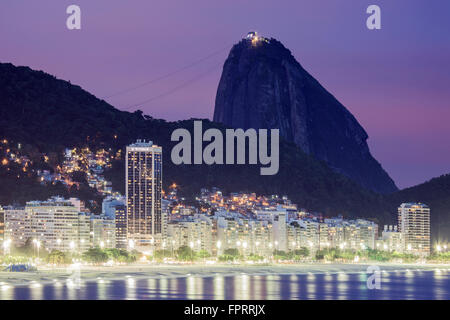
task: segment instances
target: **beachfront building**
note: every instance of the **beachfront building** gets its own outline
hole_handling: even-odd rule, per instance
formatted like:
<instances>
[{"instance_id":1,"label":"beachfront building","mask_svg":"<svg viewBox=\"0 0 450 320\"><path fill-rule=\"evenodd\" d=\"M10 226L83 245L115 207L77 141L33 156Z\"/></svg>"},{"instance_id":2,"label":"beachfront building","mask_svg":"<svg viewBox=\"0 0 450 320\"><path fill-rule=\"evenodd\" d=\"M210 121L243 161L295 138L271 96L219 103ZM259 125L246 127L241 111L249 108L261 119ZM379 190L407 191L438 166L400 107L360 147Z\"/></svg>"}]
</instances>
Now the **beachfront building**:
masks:
<instances>
[{"instance_id":1,"label":"beachfront building","mask_svg":"<svg viewBox=\"0 0 450 320\"><path fill-rule=\"evenodd\" d=\"M83 252L87 250L91 247L90 238L90 214L87 212L79 212L78 217L78 248L76 248L78 252ZM69 245L70 247L70 242Z\"/></svg>"},{"instance_id":2,"label":"beachfront building","mask_svg":"<svg viewBox=\"0 0 450 320\"><path fill-rule=\"evenodd\" d=\"M394 225L385 225L380 239L377 244L377 249L387 251L403 252L403 249L402 234L398 229L397 225L393 226Z\"/></svg>"},{"instance_id":3,"label":"beachfront building","mask_svg":"<svg viewBox=\"0 0 450 320\"><path fill-rule=\"evenodd\" d=\"M115 247L119 249L125 249L128 247L127 234L127 223L126 206L124 205L117 205L115 206L114 206L115 228L115 240L116 244Z\"/></svg>"},{"instance_id":4,"label":"beachfront building","mask_svg":"<svg viewBox=\"0 0 450 320\"><path fill-rule=\"evenodd\" d=\"M176 250L183 246L187 246L196 252L205 251L212 255L213 245L213 241L212 220L205 216L196 216L198 217L185 219L178 221L169 223L167 226L167 238L163 241L162 246L165 249L169 249Z\"/></svg>"},{"instance_id":5,"label":"beachfront building","mask_svg":"<svg viewBox=\"0 0 450 320\"><path fill-rule=\"evenodd\" d=\"M398 224L399 230L402 234L402 245L404 252L425 256L430 254L430 209L427 205L420 203L402 203L398 209Z\"/></svg>"},{"instance_id":6,"label":"beachfront building","mask_svg":"<svg viewBox=\"0 0 450 320\"><path fill-rule=\"evenodd\" d=\"M4 210L0 205L0 240L4 240L5 226L5 214Z\"/></svg>"},{"instance_id":7,"label":"beachfront building","mask_svg":"<svg viewBox=\"0 0 450 320\"><path fill-rule=\"evenodd\" d=\"M121 205L125 205L125 199L124 197L119 195L113 196L110 195L105 198L102 202L102 214L114 220L115 216L116 207Z\"/></svg>"},{"instance_id":8,"label":"beachfront building","mask_svg":"<svg viewBox=\"0 0 450 320\"><path fill-rule=\"evenodd\" d=\"M86 217L86 213L80 213L71 201L58 197L54 197L44 201L31 201L26 203L24 219L21 223L25 225L25 239L31 239L37 248L44 248L49 251L53 250L68 251L81 251L89 247L89 238L86 231L89 226L89 221Z\"/></svg>"},{"instance_id":9,"label":"beachfront building","mask_svg":"<svg viewBox=\"0 0 450 320\"><path fill-rule=\"evenodd\" d=\"M167 200L163 199L161 203L161 234L163 239L166 239L167 237L167 227L170 215L170 208L171 202Z\"/></svg>"},{"instance_id":10,"label":"beachfront building","mask_svg":"<svg viewBox=\"0 0 450 320\"><path fill-rule=\"evenodd\" d=\"M286 217L286 212L281 212L276 215L275 215L273 219L272 226L273 235L274 239L275 249L281 251L287 251L288 247L287 242Z\"/></svg>"},{"instance_id":11,"label":"beachfront building","mask_svg":"<svg viewBox=\"0 0 450 320\"><path fill-rule=\"evenodd\" d=\"M228 218L222 211L219 215L213 217L214 227L213 234L216 234L215 240L216 250L219 254L223 253L226 249L238 249L240 253L245 256L252 254L260 255L261 256L270 255L275 248L274 238L272 230L272 224L264 220L251 220L231 214Z\"/></svg>"},{"instance_id":12,"label":"beachfront building","mask_svg":"<svg viewBox=\"0 0 450 320\"><path fill-rule=\"evenodd\" d=\"M11 241L10 245L12 246L19 247L24 245L27 239L29 232L29 228L30 226L28 222L29 221L26 216L26 212L24 207L18 207L8 206L3 208L4 212L5 230L4 238Z\"/></svg>"},{"instance_id":13,"label":"beachfront building","mask_svg":"<svg viewBox=\"0 0 450 320\"><path fill-rule=\"evenodd\" d=\"M9 247L11 244L11 240L5 238L5 213L4 209L0 206L0 242L2 251L4 254L9 251Z\"/></svg>"},{"instance_id":14,"label":"beachfront building","mask_svg":"<svg viewBox=\"0 0 450 320\"><path fill-rule=\"evenodd\" d=\"M162 194L162 148L150 142L138 140L137 142L126 147L126 187L127 225L127 237L134 245L136 249L144 251L157 242L161 242L162 222L161 206Z\"/></svg>"},{"instance_id":15,"label":"beachfront building","mask_svg":"<svg viewBox=\"0 0 450 320\"><path fill-rule=\"evenodd\" d=\"M92 247L107 248L116 248L116 225L115 220L108 217L104 215L92 215L90 221L90 234L91 236L90 241Z\"/></svg>"}]
</instances>

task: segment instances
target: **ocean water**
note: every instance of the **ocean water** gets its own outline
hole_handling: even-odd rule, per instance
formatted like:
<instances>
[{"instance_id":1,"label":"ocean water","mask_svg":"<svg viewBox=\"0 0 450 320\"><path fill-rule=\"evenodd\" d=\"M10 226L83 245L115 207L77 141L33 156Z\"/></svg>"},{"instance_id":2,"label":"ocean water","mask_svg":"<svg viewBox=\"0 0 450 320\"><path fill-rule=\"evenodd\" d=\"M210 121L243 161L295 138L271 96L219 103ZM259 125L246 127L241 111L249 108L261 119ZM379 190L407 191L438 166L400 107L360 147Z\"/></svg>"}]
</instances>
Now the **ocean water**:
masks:
<instances>
[{"instance_id":1,"label":"ocean water","mask_svg":"<svg viewBox=\"0 0 450 320\"><path fill-rule=\"evenodd\" d=\"M258 275L242 274L230 276L219 275L202 277L198 276L188 276L180 278L151 278L147 279L127 277L122 280L110 280L98 279L94 281L83 282L78 286L64 282L48 284L34 283L28 286L19 286L15 287L4 285L0 287L0 299L26 300L31 299L59 300L74 299L92 300L101 299L115 300L128 299L165 299L224 299L301 300L308 300L312 299L321 300L346 300L384 299L393 300L416 299L427 299L450 300L450 271L446 270L408 270L384 272L381 275L380 289L369 289L367 285L368 273L339 273L284 275Z\"/></svg>"}]
</instances>

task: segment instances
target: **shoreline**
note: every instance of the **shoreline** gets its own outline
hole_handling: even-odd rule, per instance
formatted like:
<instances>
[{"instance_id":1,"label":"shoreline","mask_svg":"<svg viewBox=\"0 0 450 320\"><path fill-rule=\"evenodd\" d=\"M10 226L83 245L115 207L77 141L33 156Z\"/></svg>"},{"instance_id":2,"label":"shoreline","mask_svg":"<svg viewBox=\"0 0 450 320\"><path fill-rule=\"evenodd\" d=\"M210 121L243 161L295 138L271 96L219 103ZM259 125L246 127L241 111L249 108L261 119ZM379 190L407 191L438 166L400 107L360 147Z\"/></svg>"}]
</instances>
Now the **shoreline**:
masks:
<instances>
[{"instance_id":1,"label":"shoreline","mask_svg":"<svg viewBox=\"0 0 450 320\"><path fill-rule=\"evenodd\" d=\"M190 277L205 277L246 275L251 276L282 275L327 274L366 274L368 266L379 266L381 273L403 272L438 271L436 270L450 271L450 264L409 264L387 263L333 263L327 264L307 263L287 265L274 264L260 265L230 265L226 264L208 265L178 265L156 264L138 264L118 266L89 266L83 265L78 268L70 267L58 267L40 266L36 272L0 272L0 287L6 287L39 286L53 284L64 284L73 285L73 279L79 278L82 283L97 281L111 281L131 279L168 279Z\"/></svg>"}]
</instances>

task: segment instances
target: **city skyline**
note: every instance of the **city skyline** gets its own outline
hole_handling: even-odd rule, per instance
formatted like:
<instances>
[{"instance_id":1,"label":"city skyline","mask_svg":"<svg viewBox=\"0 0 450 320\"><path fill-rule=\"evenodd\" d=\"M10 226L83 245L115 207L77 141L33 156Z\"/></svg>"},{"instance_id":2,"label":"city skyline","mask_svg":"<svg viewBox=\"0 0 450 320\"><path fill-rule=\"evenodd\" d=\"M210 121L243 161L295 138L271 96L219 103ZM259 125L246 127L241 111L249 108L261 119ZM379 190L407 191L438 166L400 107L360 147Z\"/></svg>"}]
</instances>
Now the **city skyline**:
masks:
<instances>
[{"instance_id":1,"label":"city skyline","mask_svg":"<svg viewBox=\"0 0 450 320\"><path fill-rule=\"evenodd\" d=\"M176 185L164 196L160 233L149 234L155 241L150 244L143 233L136 237L133 227L133 215L129 220L126 214L125 198L117 193L104 199L102 214L98 215L89 212L82 201L75 198L65 199L57 196L43 201L28 201L24 207L10 206L0 207L0 211L3 254L11 254L11 248L25 248L30 241L36 249L46 250L49 254L55 251L84 253L92 248L137 250L153 259L167 250L171 250L170 258L174 259L174 253L189 247L196 254L205 253L209 259L216 257L220 260L236 249L243 259L293 259L296 255L313 257L330 250L340 250L348 255L351 251L355 259L367 250L382 251L395 255L405 254L406 259L413 253L418 258L447 251L447 244L436 240L431 248L430 217L430 207L420 203L402 203L398 208L398 226L386 225L381 229L376 222L361 218L345 219L341 216L327 217L300 209L285 196L260 196L239 192L223 195L219 189L202 189L198 197L196 206L186 205L177 195Z\"/></svg>"}]
</instances>

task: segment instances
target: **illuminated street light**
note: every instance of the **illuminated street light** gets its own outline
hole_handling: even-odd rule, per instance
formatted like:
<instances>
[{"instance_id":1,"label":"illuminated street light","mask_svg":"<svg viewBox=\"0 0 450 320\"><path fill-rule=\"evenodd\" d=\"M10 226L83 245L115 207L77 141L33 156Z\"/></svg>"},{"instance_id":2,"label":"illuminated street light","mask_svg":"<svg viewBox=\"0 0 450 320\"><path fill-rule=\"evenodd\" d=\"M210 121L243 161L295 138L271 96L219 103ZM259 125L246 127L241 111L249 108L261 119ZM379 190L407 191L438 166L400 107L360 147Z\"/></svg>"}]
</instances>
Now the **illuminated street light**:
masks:
<instances>
[{"instance_id":1,"label":"illuminated street light","mask_svg":"<svg viewBox=\"0 0 450 320\"><path fill-rule=\"evenodd\" d=\"M37 258L39 261L39 253L40 245L41 245L40 241L39 241L35 239L34 238L33 242L35 246L37 249Z\"/></svg>"},{"instance_id":2,"label":"illuminated street light","mask_svg":"<svg viewBox=\"0 0 450 320\"><path fill-rule=\"evenodd\" d=\"M9 254L10 243L11 245L11 241L12 240L8 239L3 242L4 253L5 255L8 251Z\"/></svg>"},{"instance_id":3,"label":"illuminated street light","mask_svg":"<svg viewBox=\"0 0 450 320\"><path fill-rule=\"evenodd\" d=\"M191 241L189 244L189 245L191 249L191 260L193 260L193 252L194 242Z\"/></svg>"}]
</instances>

